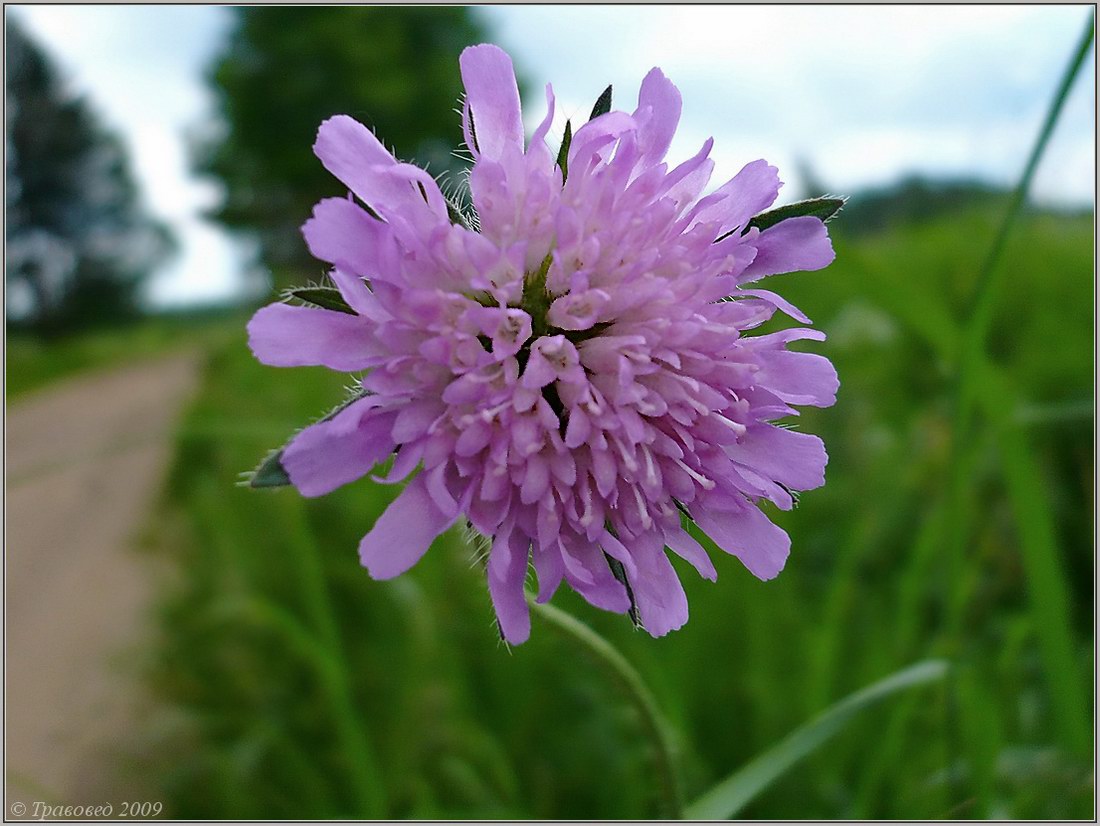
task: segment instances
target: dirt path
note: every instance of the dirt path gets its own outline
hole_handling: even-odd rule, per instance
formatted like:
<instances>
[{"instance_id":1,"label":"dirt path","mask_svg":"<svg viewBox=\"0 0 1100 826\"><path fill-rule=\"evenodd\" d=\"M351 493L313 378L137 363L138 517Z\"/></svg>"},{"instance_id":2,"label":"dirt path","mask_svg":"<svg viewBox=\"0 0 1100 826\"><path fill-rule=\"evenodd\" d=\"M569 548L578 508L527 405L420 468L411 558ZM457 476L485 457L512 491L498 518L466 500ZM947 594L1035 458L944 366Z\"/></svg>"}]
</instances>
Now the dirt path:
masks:
<instances>
[{"instance_id":1,"label":"dirt path","mask_svg":"<svg viewBox=\"0 0 1100 826\"><path fill-rule=\"evenodd\" d=\"M140 748L142 695L127 656L150 628L151 562L134 553L134 540L157 494L170 457L172 431L198 380L198 356L183 355L73 380L11 405L7 412L6 543L5 609L6 613L6 816L21 815L17 802L32 810L34 801L73 805L113 802L116 808L129 789L120 778L119 764Z\"/></svg>"}]
</instances>

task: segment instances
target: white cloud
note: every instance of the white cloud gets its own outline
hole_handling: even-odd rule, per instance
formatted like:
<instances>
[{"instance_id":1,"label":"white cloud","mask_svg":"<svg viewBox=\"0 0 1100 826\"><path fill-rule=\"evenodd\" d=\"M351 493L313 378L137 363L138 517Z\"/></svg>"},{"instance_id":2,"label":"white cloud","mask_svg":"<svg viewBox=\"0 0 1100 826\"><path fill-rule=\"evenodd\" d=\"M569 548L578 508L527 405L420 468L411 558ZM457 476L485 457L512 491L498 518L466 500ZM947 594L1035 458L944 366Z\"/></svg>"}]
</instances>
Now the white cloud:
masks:
<instances>
[{"instance_id":1,"label":"white cloud","mask_svg":"<svg viewBox=\"0 0 1100 826\"><path fill-rule=\"evenodd\" d=\"M891 181L910 171L958 175L972 174L1010 185L1020 172L1049 100L1089 11L1084 6L789 6L494 6L477 8L530 80L527 118L532 127L543 116L542 86L551 79L558 97L557 136L567 117L583 120L601 89L613 82L617 106L631 108L643 75L659 64L684 93L684 115L669 159L675 162L693 154L707 136L715 136L716 183L733 175L744 163L762 156L779 166L789 184L783 197L798 197L797 162L804 160L837 192ZM88 92L109 123L124 133L148 202L177 231L182 256L157 276L149 294L158 304L225 297L245 288L241 248L200 214L218 201L217 186L190 173L185 142L186 131L206 116L212 103L201 72L221 46L229 23L229 9L213 6L28 6L7 6L54 54L76 88ZM1035 195L1047 202L1092 203L1095 174L1095 85L1091 62L1080 77L1035 183Z\"/></svg>"},{"instance_id":2,"label":"white cloud","mask_svg":"<svg viewBox=\"0 0 1100 826\"><path fill-rule=\"evenodd\" d=\"M688 157L709 134L715 136L716 179L730 176L746 161L765 156L794 181L794 159L804 159L838 191L887 182L910 172L978 176L1003 184L1017 178L1070 52L1080 36L1089 10L1079 6L800 6L490 7L482 12L537 86L549 78L571 112L585 115L592 99L607 82L615 82L617 106L631 108L644 72L659 64L684 93L684 111L672 157ZM1092 200L1092 158L1095 83L1091 70L1081 74L1035 188L1045 201L1088 203Z\"/></svg>"},{"instance_id":3,"label":"white cloud","mask_svg":"<svg viewBox=\"0 0 1100 826\"><path fill-rule=\"evenodd\" d=\"M185 139L186 131L209 114L212 104L200 72L219 46L229 21L226 9L197 6L14 6L10 12L46 47L74 89L87 94L108 125L121 133L130 150L132 167L152 212L168 224L178 239L179 255L155 274L146 293L153 306L222 300L240 295L244 286L242 249L218 226L201 218L202 212L217 203L217 185L192 175Z\"/></svg>"}]
</instances>

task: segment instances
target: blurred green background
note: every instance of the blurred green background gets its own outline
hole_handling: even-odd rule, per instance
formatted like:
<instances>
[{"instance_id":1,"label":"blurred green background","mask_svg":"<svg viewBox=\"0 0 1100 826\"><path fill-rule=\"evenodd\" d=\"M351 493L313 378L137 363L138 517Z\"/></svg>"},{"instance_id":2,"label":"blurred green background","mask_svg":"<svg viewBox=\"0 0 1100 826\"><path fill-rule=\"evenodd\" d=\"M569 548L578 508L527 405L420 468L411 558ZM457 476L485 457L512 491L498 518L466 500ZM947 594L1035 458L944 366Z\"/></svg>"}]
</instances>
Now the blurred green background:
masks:
<instances>
[{"instance_id":1,"label":"blurred green background","mask_svg":"<svg viewBox=\"0 0 1100 826\"><path fill-rule=\"evenodd\" d=\"M959 437L956 383L980 272L1011 200L1006 189L977 179L909 177L856 193L831 227L838 259L824 272L779 276L768 284L807 312L830 338L816 349L834 361L842 381L836 407L804 412L800 427L823 437L831 455L826 484L788 513L768 512L792 535L793 555L779 579L759 583L733 558L713 552L720 580L706 584L677 560L692 616L685 629L657 641L563 591L553 601L609 638L642 673L671 724L685 794L690 800L840 698L918 660L936 656L952 663L948 678L869 708L747 806L749 818L1089 818L1093 815L1094 209L1026 205L1001 258L990 331L973 374L974 418ZM254 304L135 317L133 265L111 281L125 313L80 299L94 285L78 266L52 287L57 302L36 301L8 321L6 399L12 406L68 377L188 347L201 352L201 385L180 423L164 487L142 541L165 566L142 663L160 715L153 739L164 759L134 769L181 818L646 818L656 811L653 753L628 702L600 665L536 617L531 641L511 651L498 641L483 574L456 531L443 537L415 570L393 582L373 583L356 561L355 545L397 491L362 480L320 500L304 500L291 489L258 492L237 486L239 474L341 398L348 378L319 369L275 370L253 361L243 327ZM463 8L236 9L232 33L207 71L222 124L191 143L194 168L221 181L217 220L249 239L275 288L317 280L324 270L307 257L297 229L315 199L338 191L308 151L317 122L337 111L368 121L399 152L459 181L457 52L491 35ZM42 277L44 257L14 269L10 250L43 232L70 244L74 261L93 260L49 199L80 200L51 182L61 150L8 157L8 286ZM41 147L47 125L21 127L17 108L7 139ZM40 107L65 94L42 79L32 94ZM161 248L151 242L138 269L152 270ZM20 69L8 51L9 102ZM111 278L101 254L94 278ZM119 215L140 210L121 196ZM7 40L22 36L9 18ZM542 97L525 84L525 101Z\"/></svg>"}]
</instances>

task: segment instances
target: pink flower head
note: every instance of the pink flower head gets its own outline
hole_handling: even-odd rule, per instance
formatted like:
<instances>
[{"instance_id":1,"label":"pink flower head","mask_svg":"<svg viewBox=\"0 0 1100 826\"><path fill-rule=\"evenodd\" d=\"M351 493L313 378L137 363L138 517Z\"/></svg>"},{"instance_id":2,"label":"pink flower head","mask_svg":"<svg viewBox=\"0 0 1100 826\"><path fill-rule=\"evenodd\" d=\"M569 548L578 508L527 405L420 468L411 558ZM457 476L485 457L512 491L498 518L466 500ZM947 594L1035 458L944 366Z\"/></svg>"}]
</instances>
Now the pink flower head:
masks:
<instances>
[{"instance_id":1,"label":"pink flower head","mask_svg":"<svg viewBox=\"0 0 1100 826\"><path fill-rule=\"evenodd\" d=\"M531 627L523 588L531 560L537 573L539 601L549 600L563 579L594 606L616 612L632 612L653 637L681 627L689 617L685 594L666 552L672 550L712 581L717 573L705 550L684 528L683 513L760 579L772 579L783 568L791 541L756 505L762 498L791 509L793 492L822 486L827 458L821 439L769 423L797 413L792 405L833 405L839 381L828 359L787 349L788 342L825 336L805 326L764 335L745 335L780 310L805 325L810 320L774 293L744 286L771 274L825 268L835 257L821 218L792 217L761 230L749 222L774 202L780 184L776 169L758 160L703 198L712 169L709 139L695 156L672 168L664 160L680 116L681 94L658 68L645 76L634 112L607 111L577 129L559 162L545 141L555 109L552 88L546 88L547 113L526 147L518 91L510 57L492 44L466 48L459 62L467 93L462 122L474 163L470 180L476 230L452 219L445 196L425 170L395 160L368 128L344 115L323 122L314 149L324 166L351 190L351 197L322 200L302 229L311 253L328 263L345 311L277 303L261 309L249 323L250 345L258 360L273 366L323 365L338 371L365 371L362 397L299 433L278 457L290 481L306 496L321 496L393 457L385 482L396 482L420 469L359 544L361 561L375 579L393 578L416 564L434 539L461 516L492 542L487 565L489 590L504 638L524 642Z\"/></svg>"}]
</instances>

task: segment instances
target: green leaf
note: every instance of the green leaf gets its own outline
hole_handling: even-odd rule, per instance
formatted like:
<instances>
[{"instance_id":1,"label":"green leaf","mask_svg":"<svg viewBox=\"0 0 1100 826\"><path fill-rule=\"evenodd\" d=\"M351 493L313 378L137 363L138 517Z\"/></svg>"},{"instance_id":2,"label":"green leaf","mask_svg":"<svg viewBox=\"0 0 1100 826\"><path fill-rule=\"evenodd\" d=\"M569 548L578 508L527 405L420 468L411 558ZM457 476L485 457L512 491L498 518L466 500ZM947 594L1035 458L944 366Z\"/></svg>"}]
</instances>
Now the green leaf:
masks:
<instances>
[{"instance_id":1,"label":"green leaf","mask_svg":"<svg viewBox=\"0 0 1100 826\"><path fill-rule=\"evenodd\" d=\"M255 470L249 479L249 486L253 488L269 488L286 486L292 483L281 461L284 449L281 448L270 453Z\"/></svg>"},{"instance_id":2,"label":"green leaf","mask_svg":"<svg viewBox=\"0 0 1100 826\"><path fill-rule=\"evenodd\" d=\"M744 231L756 227L762 231L790 218L808 216L820 218L823 222L827 222L841 210L847 199L841 198L822 197L797 202L764 212L752 218L746 226Z\"/></svg>"},{"instance_id":3,"label":"green leaf","mask_svg":"<svg viewBox=\"0 0 1100 826\"><path fill-rule=\"evenodd\" d=\"M568 174L568 154L572 138L571 121L567 120L565 127L562 141L557 158L557 165L561 168L563 176L563 184L566 179Z\"/></svg>"},{"instance_id":4,"label":"green leaf","mask_svg":"<svg viewBox=\"0 0 1100 826\"><path fill-rule=\"evenodd\" d=\"M592 120L600 116L609 112L611 108L612 96L612 85L608 85L598 98L591 112L589 120Z\"/></svg>"},{"instance_id":5,"label":"green leaf","mask_svg":"<svg viewBox=\"0 0 1100 826\"><path fill-rule=\"evenodd\" d=\"M346 303L338 289L327 287L303 287L288 290L286 295L324 309L356 315L355 310Z\"/></svg>"},{"instance_id":6,"label":"green leaf","mask_svg":"<svg viewBox=\"0 0 1100 826\"><path fill-rule=\"evenodd\" d=\"M748 803L800 760L814 751L842 728L856 713L897 692L941 679L946 674L947 664L941 660L928 660L910 666L845 698L730 775L686 808L685 818L689 820L722 820L735 818Z\"/></svg>"}]
</instances>

